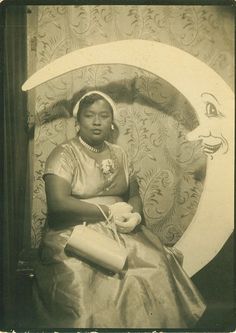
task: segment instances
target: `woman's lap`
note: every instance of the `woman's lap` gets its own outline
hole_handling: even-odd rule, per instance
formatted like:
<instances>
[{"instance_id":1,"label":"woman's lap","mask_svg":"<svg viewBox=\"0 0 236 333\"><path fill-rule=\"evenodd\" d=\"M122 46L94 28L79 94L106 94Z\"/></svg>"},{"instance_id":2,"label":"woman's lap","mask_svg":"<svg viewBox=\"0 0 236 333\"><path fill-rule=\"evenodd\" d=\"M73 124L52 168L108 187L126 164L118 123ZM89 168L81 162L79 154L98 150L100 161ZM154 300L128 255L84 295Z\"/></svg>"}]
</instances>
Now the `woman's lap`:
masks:
<instances>
[{"instance_id":1,"label":"woman's lap","mask_svg":"<svg viewBox=\"0 0 236 333\"><path fill-rule=\"evenodd\" d=\"M185 274L176 259L165 251L158 239L155 246L149 241L141 230L128 235L120 235L121 240L125 245L129 253L127 263L123 272L115 274L65 253L64 248L72 229L60 231L49 231L44 239L42 250L41 262L37 265L36 270L37 285L35 287L35 298L40 312L50 312L50 327L125 327L129 328L134 327L192 327L204 310L204 306L197 291ZM105 230L104 224L91 226L96 229Z\"/></svg>"}]
</instances>

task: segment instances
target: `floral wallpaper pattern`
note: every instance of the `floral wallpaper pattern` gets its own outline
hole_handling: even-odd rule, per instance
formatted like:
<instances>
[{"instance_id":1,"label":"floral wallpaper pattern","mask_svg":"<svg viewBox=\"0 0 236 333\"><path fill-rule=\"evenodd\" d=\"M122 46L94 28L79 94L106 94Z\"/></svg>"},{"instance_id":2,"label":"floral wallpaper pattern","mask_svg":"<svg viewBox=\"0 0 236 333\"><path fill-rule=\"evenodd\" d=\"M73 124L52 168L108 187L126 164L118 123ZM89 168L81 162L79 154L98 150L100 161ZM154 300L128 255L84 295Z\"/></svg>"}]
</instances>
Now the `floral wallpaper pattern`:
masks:
<instances>
[{"instance_id":1,"label":"floral wallpaper pattern","mask_svg":"<svg viewBox=\"0 0 236 333\"><path fill-rule=\"evenodd\" d=\"M195 113L188 101L173 87L162 79L140 69L122 65L109 65L97 66L93 65L70 73L41 85L29 94L29 126L34 126L33 183L32 232L32 247L38 247L46 215L46 201L42 177L45 161L53 148L62 142L74 136L76 132L74 120L70 117L60 117L51 121L43 121L43 115L58 101L57 112L60 113L60 101L70 101L75 93L86 87L97 88L114 86L111 94L117 104L117 113L116 122L120 131L118 143L126 149L134 165L140 187L140 193L143 201L145 221L147 225L165 244L172 245L179 239L188 226L197 209L199 199L204 188L206 159L201 150L201 142L189 143L185 137L186 133L198 125ZM233 18L229 7L201 6L143 6L131 5L115 6L92 5L88 6L28 6L28 69L29 75L59 57L78 48L124 39L149 39L175 46L188 52L205 62L223 77L229 85L233 88ZM126 98L122 97L121 87L125 87Z\"/></svg>"}]
</instances>

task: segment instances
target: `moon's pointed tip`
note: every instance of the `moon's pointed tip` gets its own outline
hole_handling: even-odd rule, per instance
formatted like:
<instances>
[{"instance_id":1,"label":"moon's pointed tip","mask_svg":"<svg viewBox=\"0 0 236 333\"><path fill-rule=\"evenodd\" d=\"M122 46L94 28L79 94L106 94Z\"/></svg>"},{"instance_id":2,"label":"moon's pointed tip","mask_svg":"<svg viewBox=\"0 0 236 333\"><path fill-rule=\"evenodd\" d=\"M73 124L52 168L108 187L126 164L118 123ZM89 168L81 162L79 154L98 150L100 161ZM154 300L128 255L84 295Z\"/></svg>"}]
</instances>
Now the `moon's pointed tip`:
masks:
<instances>
[{"instance_id":1,"label":"moon's pointed tip","mask_svg":"<svg viewBox=\"0 0 236 333\"><path fill-rule=\"evenodd\" d=\"M24 91L27 91L28 89L27 85L28 84L24 83L21 88L23 92Z\"/></svg>"}]
</instances>

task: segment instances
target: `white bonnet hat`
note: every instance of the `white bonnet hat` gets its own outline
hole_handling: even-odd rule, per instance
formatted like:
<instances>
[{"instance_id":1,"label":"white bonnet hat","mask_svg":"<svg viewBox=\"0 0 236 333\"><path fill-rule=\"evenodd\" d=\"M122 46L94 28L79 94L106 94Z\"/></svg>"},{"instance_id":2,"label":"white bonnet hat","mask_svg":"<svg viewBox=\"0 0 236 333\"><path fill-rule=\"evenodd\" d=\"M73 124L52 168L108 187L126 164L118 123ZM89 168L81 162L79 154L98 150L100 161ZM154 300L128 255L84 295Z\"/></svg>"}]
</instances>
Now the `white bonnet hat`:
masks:
<instances>
[{"instance_id":1,"label":"white bonnet hat","mask_svg":"<svg viewBox=\"0 0 236 333\"><path fill-rule=\"evenodd\" d=\"M93 90L83 95L76 104L73 109L73 118L74 116L77 120L77 115L79 110L80 102L86 97L95 94L102 96L109 104L111 107L113 111L113 119L114 117L116 112L116 108L115 104L112 99L108 95L104 93L99 91Z\"/></svg>"}]
</instances>

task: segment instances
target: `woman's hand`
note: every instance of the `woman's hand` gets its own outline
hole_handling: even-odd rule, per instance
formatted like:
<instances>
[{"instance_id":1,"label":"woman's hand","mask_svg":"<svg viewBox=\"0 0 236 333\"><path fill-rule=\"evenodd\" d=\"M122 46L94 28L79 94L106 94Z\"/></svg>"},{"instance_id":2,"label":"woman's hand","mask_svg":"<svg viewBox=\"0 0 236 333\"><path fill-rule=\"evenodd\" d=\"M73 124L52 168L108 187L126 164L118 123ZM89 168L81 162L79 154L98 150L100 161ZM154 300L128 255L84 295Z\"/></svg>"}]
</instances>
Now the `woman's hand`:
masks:
<instances>
[{"instance_id":1,"label":"woman's hand","mask_svg":"<svg viewBox=\"0 0 236 333\"><path fill-rule=\"evenodd\" d=\"M133 231L137 225L141 223L141 216L140 214L135 212L136 213L128 213L123 215L119 217L115 217L114 220L115 223L117 228L117 231L121 233L129 233Z\"/></svg>"},{"instance_id":2,"label":"woman's hand","mask_svg":"<svg viewBox=\"0 0 236 333\"><path fill-rule=\"evenodd\" d=\"M113 217L119 217L124 215L125 214L131 213L133 209L133 207L125 202L118 202L114 204L109 206L110 212Z\"/></svg>"}]
</instances>

